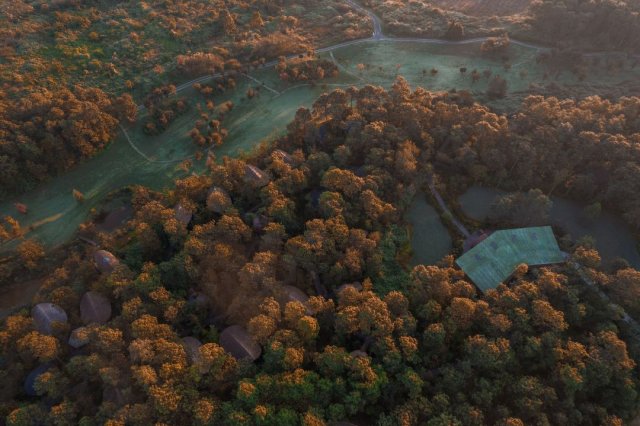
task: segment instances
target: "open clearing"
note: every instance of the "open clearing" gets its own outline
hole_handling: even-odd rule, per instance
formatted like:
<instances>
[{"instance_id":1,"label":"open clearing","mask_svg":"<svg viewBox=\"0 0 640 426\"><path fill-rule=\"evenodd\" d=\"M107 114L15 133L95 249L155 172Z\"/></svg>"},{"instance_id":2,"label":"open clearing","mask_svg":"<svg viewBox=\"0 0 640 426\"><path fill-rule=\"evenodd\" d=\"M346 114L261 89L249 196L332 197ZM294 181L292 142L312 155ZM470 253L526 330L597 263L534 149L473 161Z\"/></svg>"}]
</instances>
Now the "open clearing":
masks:
<instances>
[{"instance_id":1,"label":"open clearing","mask_svg":"<svg viewBox=\"0 0 640 426\"><path fill-rule=\"evenodd\" d=\"M414 87L421 86L429 90L468 90L480 97L485 93L490 78L484 76L474 83L470 75L473 70L494 75L502 75L508 80L509 96L494 105L503 110L514 109L530 91L530 85L544 86L551 83L575 92L579 89L595 93L602 93L616 87L627 87L629 81L637 80L638 71L630 68L615 72L608 71L604 66L591 68L585 80L580 82L567 70L546 77L546 68L536 62L537 50L512 44L508 51L510 70L505 69L503 60L482 55L478 43L447 45L383 40L363 42L333 51L333 56L342 70L339 76L316 84L281 82L272 68L252 72L251 76L276 90L279 95L262 88L258 97L250 100L246 97L247 90L258 85L252 79L238 77L238 87L214 98L217 105L229 100L234 103L234 109L224 118L223 125L229 132L224 144L214 150L218 157L249 151L261 141L272 139L282 133L299 107L309 107L320 94L333 89L371 84L389 87L400 74ZM135 151L124 137L120 137L101 153L70 171L15 199L0 202L0 213L16 215L13 202L19 201L29 206L29 215L17 217L25 229L34 224L41 224L27 234L52 247L68 240L90 213L110 191L129 185L141 184L157 190L167 187L176 179L204 169L204 160L195 162L189 172L180 167L180 161L193 156L198 149L188 135L199 115L195 104L205 100L193 89L188 87L178 95L188 98L192 105L189 111L175 120L163 134L148 137L142 130L143 116L138 124L127 130L134 144L144 156ZM81 191L87 199L82 203L76 202L72 195L73 188ZM54 222L42 223L43 218L58 217ZM6 250L16 243L10 243L0 248ZM321 57L331 58L330 53L322 53Z\"/></svg>"}]
</instances>

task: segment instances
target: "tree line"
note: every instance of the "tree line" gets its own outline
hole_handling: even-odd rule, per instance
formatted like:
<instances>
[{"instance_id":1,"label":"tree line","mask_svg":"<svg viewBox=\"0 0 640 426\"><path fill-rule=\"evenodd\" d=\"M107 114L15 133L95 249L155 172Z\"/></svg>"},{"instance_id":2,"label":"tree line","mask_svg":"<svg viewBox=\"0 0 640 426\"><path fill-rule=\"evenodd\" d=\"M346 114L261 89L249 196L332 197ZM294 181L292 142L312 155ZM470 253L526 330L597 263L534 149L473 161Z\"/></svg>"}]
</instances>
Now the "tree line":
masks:
<instances>
[{"instance_id":1,"label":"tree line","mask_svg":"<svg viewBox=\"0 0 640 426\"><path fill-rule=\"evenodd\" d=\"M175 187L159 193L138 186L132 193L133 218L122 230L106 235L87 223L82 232L114 255L94 257L95 248L71 243L65 260L49 275L35 302L54 303L57 322L44 327L39 310L19 312L2 321L1 410L8 424L124 424L321 425L339 421L381 425L428 425L621 424L638 409L636 352L615 312L565 265L533 270L519 267L511 282L481 296L448 256L436 265L407 266L399 262L402 246L394 243L393 233L404 226L403 213L434 170L453 188L473 180L523 188L538 186L545 192L564 190L576 197L584 195L573 185L587 169L584 165L563 173L569 149L590 165L632 161L631 139L636 132L637 98L614 103L594 98L579 102L531 97L514 117L498 115L464 95L413 90L400 78L389 91L373 86L324 93L310 109L300 109L282 137L243 158L209 162L209 172L176 181ZM239 357L221 334L230 324L240 325L253 341L250 359ZM87 320L86 293L99 294L111 307L107 320ZM597 193L605 197L616 182L600 181ZM588 155L612 138L606 157ZM526 149L528 155L517 162L508 160ZM597 135L577 139L572 132Z\"/></svg>"}]
</instances>

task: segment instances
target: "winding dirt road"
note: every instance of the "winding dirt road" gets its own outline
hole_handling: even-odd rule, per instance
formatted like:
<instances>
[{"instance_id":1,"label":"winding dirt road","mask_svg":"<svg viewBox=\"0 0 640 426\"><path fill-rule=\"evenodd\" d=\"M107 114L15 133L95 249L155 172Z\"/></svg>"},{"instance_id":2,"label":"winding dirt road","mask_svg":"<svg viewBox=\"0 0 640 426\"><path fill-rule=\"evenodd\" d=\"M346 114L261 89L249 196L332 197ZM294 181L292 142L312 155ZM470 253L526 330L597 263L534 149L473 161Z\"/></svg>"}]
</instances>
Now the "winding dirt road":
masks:
<instances>
[{"instance_id":1,"label":"winding dirt road","mask_svg":"<svg viewBox=\"0 0 640 426\"><path fill-rule=\"evenodd\" d=\"M316 49L314 53L325 53L346 47L369 42L398 42L421 43L437 45L464 45L482 43L492 37L483 37L473 38L456 41L431 38L409 37L397 37L385 35L383 31L381 18L370 10L365 8L353 0L345 0L351 7L368 15L372 22L373 32L371 37L346 41L329 46ZM224 73L216 73L198 77L181 84L175 88L177 92L181 91L193 85L193 84L202 82L208 79L221 77ZM512 44L540 51L549 51L551 48L521 41L510 39ZM256 69L264 69L274 67L280 61L276 60L272 60L261 65ZM298 58L298 54L293 54L286 57L288 59ZM137 107L141 112L145 109L144 104Z\"/></svg>"},{"instance_id":2,"label":"winding dirt road","mask_svg":"<svg viewBox=\"0 0 640 426\"><path fill-rule=\"evenodd\" d=\"M362 6L354 0L344 0L348 5L357 10L364 13L370 18L373 28L372 37L359 39L351 40L320 48L315 50L316 54L329 52L346 47L364 43L375 42L395 42L418 43L437 45L448 45L453 46L475 44L485 42L492 37L479 37L460 40L456 41L432 38L410 37L397 37L385 35L383 29L381 18L372 11ZM209 79L222 77L225 73L217 73L204 75L183 83L176 87L176 93L190 87L194 84L203 82ZM552 50L551 47L539 45L514 39L510 39L511 44L543 52ZM122 130L131 147L148 162L165 162L155 160L150 158L139 149L126 133L126 131L121 127ZM611 54L621 53L619 52L593 52L584 54L585 57L605 56ZM265 69L273 67L278 64L279 60L272 60L261 65L256 69ZM288 59L298 58L299 54L293 54L286 57ZM138 111L142 112L146 109L144 105L138 105ZM185 159L178 160L166 161L166 163L174 163ZM274 90L261 84L268 90L278 93ZM634 57L640 57L640 55L634 55ZM245 74L246 77L252 78Z\"/></svg>"},{"instance_id":3,"label":"winding dirt road","mask_svg":"<svg viewBox=\"0 0 640 426\"><path fill-rule=\"evenodd\" d=\"M346 41L329 46L316 49L314 53L322 53L329 52L346 47L369 42L397 42L420 43L436 45L452 45L450 46L475 44L485 42L493 37L482 37L470 38L456 41L450 40L432 38L410 37L398 37L385 35L383 30L381 18L372 11L364 7L353 0L343 0L351 7L368 15L372 22L373 32L371 37ZM176 91L180 91L185 89L196 83L202 82L208 79L221 77L224 73L215 73L201 76L186 82L176 87ZM553 48L548 46L544 46L511 38L509 43L519 46L543 52L552 50ZM610 51L612 52L596 52L584 53L583 56L588 57L604 56L614 54L621 54L625 52ZM256 69L262 69L274 67L280 61L276 60L272 60L261 65ZM293 54L286 57L288 59L298 58L298 54ZM146 108L142 105L137 106L140 112ZM635 57L640 58L640 55L632 55Z\"/></svg>"}]
</instances>

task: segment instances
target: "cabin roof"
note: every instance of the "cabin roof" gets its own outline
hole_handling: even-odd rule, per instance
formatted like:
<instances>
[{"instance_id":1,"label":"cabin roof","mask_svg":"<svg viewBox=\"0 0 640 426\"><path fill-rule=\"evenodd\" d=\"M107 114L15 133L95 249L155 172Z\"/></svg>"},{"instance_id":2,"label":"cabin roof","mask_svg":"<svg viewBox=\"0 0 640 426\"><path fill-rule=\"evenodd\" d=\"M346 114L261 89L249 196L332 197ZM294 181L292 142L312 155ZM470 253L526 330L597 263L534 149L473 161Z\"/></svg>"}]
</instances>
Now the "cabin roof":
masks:
<instances>
[{"instance_id":1,"label":"cabin roof","mask_svg":"<svg viewBox=\"0 0 640 426\"><path fill-rule=\"evenodd\" d=\"M565 256L560 250L552 230L550 226L522 228L496 231L456 260L458 265L482 292L495 288L502 282L511 276L519 264L524 263L531 266L538 266L565 262Z\"/></svg>"}]
</instances>

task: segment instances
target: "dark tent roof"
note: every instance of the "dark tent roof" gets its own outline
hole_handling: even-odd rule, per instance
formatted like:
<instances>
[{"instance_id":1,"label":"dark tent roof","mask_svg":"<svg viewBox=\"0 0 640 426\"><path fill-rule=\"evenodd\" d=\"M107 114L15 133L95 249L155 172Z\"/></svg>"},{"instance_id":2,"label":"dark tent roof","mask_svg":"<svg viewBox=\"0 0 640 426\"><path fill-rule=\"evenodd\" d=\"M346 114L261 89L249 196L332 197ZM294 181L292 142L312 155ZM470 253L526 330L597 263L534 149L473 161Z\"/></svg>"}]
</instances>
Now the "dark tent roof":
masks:
<instances>
[{"instance_id":1,"label":"dark tent roof","mask_svg":"<svg viewBox=\"0 0 640 426\"><path fill-rule=\"evenodd\" d=\"M308 295L298 288L290 285L286 285L282 288L284 288L286 294L289 301L298 301L304 304L307 303L308 299L309 299Z\"/></svg>"},{"instance_id":2,"label":"dark tent roof","mask_svg":"<svg viewBox=\"0 0 640 426\"><path fill-rule=\"evenodd\" d=\"M112 310L110 301L104 296L94 291L88 291L83 296L80 302L80 307L81 319L85 324L94 323L103 324L107 322L111 316Z\"/></svg>"},{"instance_id":3,"label":"dark tent roof","mask_svg":"<svg viewBox=\"0 0 640 426\"><path fill-rule=\"evenodd\" d=\"M286 299L282 302L285 304L289 302L296 301L302 303L306 308L307 315L312 313L307 304L309 297L308 295L298 288L290 285L284 285L283 288Z\"/></svg>"},{"instance_id":4,"label":"dark tent roof","mask_svg":"<svg viewBox=\"0 0 640 426\"><path fill-rule=\"evenodd\" d=\"M352 288L359 292L363 290L363 285L359 282L355 282L353 283L347 283L340 286L336 289L336 293L339 294L344 290L348 288Z\"/></svg>"},{"instance_id":5,"label":"dark tent roof","mask_svg":"<svg viewBox=\"0 0 640 426\"><path fill-rule=\"evenodd\" d=\"M261 353L261 347L245 329L238 325L233 325L226 328L220 335L219 341L221 346L229 353L237 359L250 359L254 361L260 357Z\"/></svg>"},{"instance_id":6,"label":"dark tent roof","mask_svg":"<svg viewBox=\"0 0 640 426\"><path fill-rule=\"evenodd\" d=\"M23 388L26 394L30 396L37 396L38 394L35 388L35 384L38 378L39 377L53 367L53 363L46 363L37 367L29 373L25 380Z\"/></svg>"},{"instance_id":7,"label":"dark tent roof","mask_svg":"<svg viewBox=\"0 0 640 426\"><path fill-rule=\"evenodd\" d=\"M104 387L103 394L103 402L110 402L118 406L123 406L127 402L127 398L121 389L112 386Z\"/></svg>"},{"instance_id":8,"label":"dark tent roof","mask_svg":"<svg viewBox=\"0 0 640 426\"><path fill-rule=\"evenodd\" d=\"M189 224L191 220L193 215L192 211L186 208L180 204L177 204L174 208L175 216L177 220L185 225Z\"/></svg>"},{"instance_id":9,"label":"dark tent roof","mask_svg":"<svg viewBox=\"0 0 640 426\"><path fill-rule=\"evenodd\" d=\"M280 149L277 149L273 151L272 155L290 166L292 166L295 164L295 160L286 152Z\"/></svg>"},{"instance_id":10,"label":"dark tent roof","mask_svg":"<svg viewBox=\"0 0 640 426\"><path fill-rule=\"evenodd\" d=\"M89 337L89 328L84 326L76 328L72 331L68 340L68 344L73 348L77 349L88 344L90 340Z\"/></svg>"},{"instance_id":11,"label":"dark tent roof","mask_svg":"<svg viewBox=\"0 0 640 426\"><path fill-rule=\"evenodd\" d=\"M222 188L215 186L210 189L207 199L207 209L215 213L222 214L226 209L230 207L232 203L231 199L226 191Z\"/></svg>"},{"instance_id":12,"label":"dark tent roof","mask_svg":"<svg viewBox=\"0 0 640 426\"><path fill-rule=\"evenodd\" d=\"M188 358L189 362L193 364L197 362L200 358L200 352L199 350L202 344L197 338L190 336L182 338L182 343Z\"/></svg>"},{"instance_id":13,"label":"dark tent roof","mask_svg":"<svg viewBox=\"0 0 640 426\"><path fill-rule=\"evenodd\" d=\"M54 324L57 323L66 324L68 319L66 312L60 307L51 303L40 303L32 308L31 313L35 326L36 330L43 334L50 335L54 332Z\"/></svg>"},{"instance_id":14,"label":"dark tent roof","mask_svg":"<svg viewBox=\"0 0 640 426\"><path fill-rule=\"evenodd\" d=\"M119 260L111 253L105 250L97 250L94 255L94 261L97 268L100 272L105 273L109 273L113 271L117 266L119 264Z\"/></svg>"},{"instance_id":15,"label":"dark tent roof","mask_svg":"<svg viewBox=\"0 0 640 426\"><path fill-rule=\"evenodd\" d=\"M257 167L249 164L245 165L245 174L244 179L246 183L259 187L264 186L268 184L270 180L266 173Z\"/></svg>"}]
</instances>

